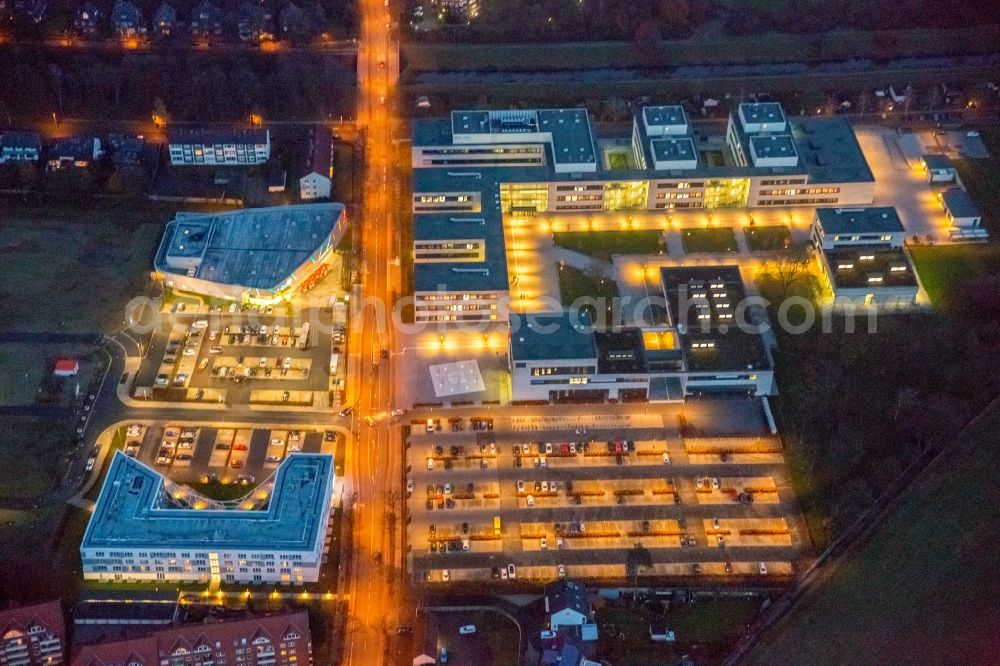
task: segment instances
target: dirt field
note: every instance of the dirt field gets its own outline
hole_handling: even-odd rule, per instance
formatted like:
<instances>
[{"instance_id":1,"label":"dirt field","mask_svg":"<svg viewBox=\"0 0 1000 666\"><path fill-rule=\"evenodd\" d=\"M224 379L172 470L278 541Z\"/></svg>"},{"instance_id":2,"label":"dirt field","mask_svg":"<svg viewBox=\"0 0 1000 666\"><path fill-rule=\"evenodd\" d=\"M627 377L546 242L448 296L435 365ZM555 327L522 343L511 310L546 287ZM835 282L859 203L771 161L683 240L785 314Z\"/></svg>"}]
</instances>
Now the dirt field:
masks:
<instances>
[{"instance_id":1,"label":"dirt field","mask_svg":"<svg viewBox=\"0 0 1000 666\"><path fill-rule=\"evenodd\" d=\"M21 206L0 202L0 274L8 276L0 288L0 330L79 332L98 332L117 323L128 299L144 285L164 223L172 218L172 209L143 204L139 207L120 204L103 205L81 204L79 210L68 207Z\"/></svg>"}]
</instances>

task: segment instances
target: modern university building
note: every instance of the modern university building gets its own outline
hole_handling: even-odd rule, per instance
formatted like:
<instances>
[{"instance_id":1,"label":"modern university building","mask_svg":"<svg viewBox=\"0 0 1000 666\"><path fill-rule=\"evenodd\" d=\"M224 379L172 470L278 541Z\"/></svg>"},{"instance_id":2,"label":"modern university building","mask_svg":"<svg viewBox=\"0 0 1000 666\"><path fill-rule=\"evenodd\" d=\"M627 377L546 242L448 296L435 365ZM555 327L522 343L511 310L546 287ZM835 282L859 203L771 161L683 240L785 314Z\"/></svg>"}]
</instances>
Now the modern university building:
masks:
<instances>
[{"instance_id":1,"label":"modern university building","mask_svg":"<svg viewBox=\"0 0 1000 666\"><path fill-rule=\"evenodd\" d=\"M876 183L850 125L844 118L787 118L779 103L741 104L729 118L725 135L706 135L695 129L681 106L646 106L633 119L630 134L599 139L585 109L452 111L450 118L423 120L414 123L412 153L413 178L415 319L420 322L505 321L504 300L517 290L517 275L509 275L506 249L510 242L503 216L529 216L542 213L782 207L786 206L849 207L872 205Z\"/></svg>"},{"instance_id":2,"label":"modern university building","mask_svg":"<svg viewBox=\"0 0 1000 666\"><path fill-rule=\"evenodd\" d=\"M291 298L299 285L305 283L325 262L340 242L347 228L345 207L337 202L238 210L216 213L179 213L167 226L154 260L156 274L167 286L178 290L245 303L270 304Z\"/></svg>"},{"instance_id":3,"label":"modern university building","mask_svg":"<svg viewBox=\"0 0 1000 666\"><path fill-rule=\"evenodd\" d=\"M198 583L297 584L318 581L326 542L335 480L333 457L328 455L291 453L268 480L255 488L248 487L247 496L229 503L211 500L172 482L154 470L118 451L113 459L80 547L84 579L107 581L161 581Z\"/></svg>"}]
</instances>

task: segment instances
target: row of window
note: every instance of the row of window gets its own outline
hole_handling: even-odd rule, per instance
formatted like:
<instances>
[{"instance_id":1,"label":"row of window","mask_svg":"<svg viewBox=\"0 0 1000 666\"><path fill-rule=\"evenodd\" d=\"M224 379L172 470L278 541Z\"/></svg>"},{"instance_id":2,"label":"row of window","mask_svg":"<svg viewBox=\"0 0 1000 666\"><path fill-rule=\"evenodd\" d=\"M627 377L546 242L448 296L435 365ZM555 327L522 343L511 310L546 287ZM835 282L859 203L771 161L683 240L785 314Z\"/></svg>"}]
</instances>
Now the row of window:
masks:
<instances>
[{"instance_id":1,"label":"row of window","mask_svg":"<svg viewBox=\"0 0 1000 666\"><path fill-rule=\"evenodd\" d=\"M759 201L757 205L762 206L780 206L803 205L814 205L833 204L839 202L838 198L835 197L831 198L792 199L783 199Z\"/></svg>"},{"instance_id":2,"label":"row of window","mask_svg":"<svg viewBox=\"0 0 1000 666\"><path fill-rule=\"evenodd\" d=\"M570 375L593 374L597 369L593 366L556 366L552 367L535 367L531 369L531 376L562 375Z\"/></svg>"},{"instance_id":3,"label":"row of window","mask_svg":"<svg viewBox=\"0 0 1000 666\"><path fill-rule=\"evenodd\" d=\"M840 192L840 187L814 187L810 188L769 189L760 190L759 196L789 196L804 195L827 194L836 194Z\"/></svg>"}]
</instances>

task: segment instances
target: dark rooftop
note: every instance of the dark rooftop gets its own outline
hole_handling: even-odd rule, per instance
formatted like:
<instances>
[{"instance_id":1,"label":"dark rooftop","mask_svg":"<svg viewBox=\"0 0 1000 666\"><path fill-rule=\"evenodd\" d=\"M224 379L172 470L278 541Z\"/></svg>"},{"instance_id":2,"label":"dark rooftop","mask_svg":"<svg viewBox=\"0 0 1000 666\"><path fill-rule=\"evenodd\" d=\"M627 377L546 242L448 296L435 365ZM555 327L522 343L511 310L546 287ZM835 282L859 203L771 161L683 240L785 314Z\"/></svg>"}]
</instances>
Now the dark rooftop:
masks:
<instances>
[{"instance_id":1,"label":"dark rooftop","mask_svg":"<svg viewBox=\"0 0 1000 666\"><path fill-rule=\"evenodd\" d=\"M903 249L879 247L853 246L823 250L834 288L875 289L898 287L916 287L917 283L912 267Z\"/></svg>"},{"instance_id":2,"label":"dark rooftop","mask_svg":"<svg viewBox=\"0 0 1000 666\"><path fill-rule=\"evenodd\" d=\"M185 144L192 143L213 145L218 144L250 144L259 145L268 143L269 130L261 128L233 128L225 129L221 128L189 127L167 126L167 139L169 144Z\"/></svg>"},{"instance_id":3,"label":"dark rooftop","mask_svg":"<svg viewBox=\"0 0 1000 666\"><path fill-rule=\"evenodd\" d=\"M571 312L567 310L561 313L524 315L512 314L510 318L511 347L513 360L525 361L555 359L595 359L597 355L593 329L587 316L581 311Z\"/></svg>"},{"instance_id":4,"label":"dark rooftop","mask_svg":"<svg viewBox=\"0 0 1000 666\"><path fill-rule=\"evenodd\" d=\"M903 232L904 228L895 207L871 207L869 208L817 208L816 214L825 234L862 234Z\"/></svg>"},{"instance_id":5,"label":"dark rooftop","mask_svg":"<svg viewBox=\"0 0 1000 666\"><path fill-rule=\"evenodd\" d=\"M944 204L953 217L957 218L976 217L981 216L982 212L979 206L967 191L961 188L956 187L945 191L942 196Z\"/></svg>"}]
</instances>

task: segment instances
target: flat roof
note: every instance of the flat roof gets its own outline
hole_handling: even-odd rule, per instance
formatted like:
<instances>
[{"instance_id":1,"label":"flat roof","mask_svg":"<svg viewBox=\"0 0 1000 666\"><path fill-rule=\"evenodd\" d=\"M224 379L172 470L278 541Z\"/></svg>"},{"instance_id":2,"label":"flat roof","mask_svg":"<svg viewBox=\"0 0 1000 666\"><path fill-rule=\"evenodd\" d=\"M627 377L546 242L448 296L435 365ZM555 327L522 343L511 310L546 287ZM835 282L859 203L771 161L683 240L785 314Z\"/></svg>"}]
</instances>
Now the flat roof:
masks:
<instances>
[{"instance_id":1,"label":"flat roof","mask_svg":"<svg viewBox=\"0 0 1000 666\"><path fill-rule=\"evenodd\" d=\"M324 246L344 214L346 208L338 202L240 210L205 214L180 214L168 224L154 263L158 271L171 274L187 275L186 269L172 267L171 260L201 258L193 277L217 283L239 285L249 288L268 289L277 287Z\"/></svg>"},{"instance_id":2,"label":"flat roof","mask_svg":"<svg viewBox=\"0 0 1000 666\"><path fill-rule=\"evenodd\" d=\"M539 125L541 132L550 132L552 136L552 147L553 159L556 164L565 163L596 163L596 153L588 115L586 109L556 109L542 110L538 112Z\"/></svg>"},{"instance_id":3,"label":"flat roof","mask_svg":"<svg viewBox=\"0 0 1000 666\"><path fill-rule=\"evenodd\" d=\"M846 119L838 117L830 118L798 118L788 122L799 156L799 168L810 175L810 185L815 184L847 182L873 182L874 178L852 127Z\"/></svg>"},{"instance_id":4,"label":"flat roof","mask_svg":"<svg viewBox=\"0 0 1000 666\"><path fill-rule=\"evenodd\" d=\"M749 142L753 150L753 154L758 158L770 158L797 157L797 152L793 141L791 135L787 134L769 134L767 135L753 135L749 137Z\"/></svg>"},{"instance_id":5,"label":"flat roof","mask_svg":"<svg viewBox=\"0 0 1000 666\"><path fill-rule=\"evenodd\" d=\"M228 128L188 127L168 125L167 130L167 138L168 144L255 144L255 145L268 143L269 137L269 130L265 128ZM203 3L199 6L207 5L211 7L210 3Z\"/></svg>"},{"instance_id":6,"label":"flat roof","mask_svg":"<svg viewBox=\"0 0 1000 666\"><path fill-rule=\"evenodd\" d=\"M685 365L689 372L754 370L770 368L770 363L759 335L739 328L736 312L746 294L739 268L734 265L661 267L661 282L672 322L679 332ZM682 313L680 308L682 303L688 305Z\"/></svg>"},{"instance_id":7,"label":"flat roof","mask_svg":"<svg viewBox=\"0 0 1000 666\"><path fill-rule=\"evenodd\" d=\"M687 124L687 118L681 105L666 105L664 106L644 106L642 109L642 115L647 126L655 127L662 126L678 126Z\"/></svg>"},{"instance_id":8,"label":"flat roof","mask_svg":"<svg viewBox=\"0 0 1000 666\"><path fill-rule=\"evenodd\" d=\"M943 202L946 207L953 217L959 218L974 217L978 217L982 215L982 211L976 202L966 190L959 188L952 188L944 192L942 196Z\"/></svg>"},{"instance_id":9,"label":"flat roof","mask_svg":"<svg viewBox=\"0 0 1000 666\"><path fill-rule=\"evenodd\" d=\"M431 365L429 369L436 397L441 398L485 391L485 383L477 360L472 359L463 361Z\"/></svg>"},{"instance_id":10,"label":"flat roof","mask_svg":"<svg viewBox=\"0 0 1000 666\"><path fill-rule=\"evenodd\" d=\"M201 509L189 508L174 501L165 489L165 479L160 473L119 451L112 460L95 508L81 543L81 549L130 549L139 548L217 550L242 549L276 551L314 551L326 536L320 531L330 505L334 482L333 456L320 454L291 453L276 470L269 498L260 509ZM257 491L247 486L248 495Z\"/></svg>"},{"instance_id":11,"label":"flat roof","mask_svg":"<svg viewBox=\"0 0 1000 666\"><path fill-rule=\"evenodd\" d=\"M743 116L748 123L772 123L785 122L785 115L779 102L760 102L758 103L741 103L739 107Z\"/></svg>"},{"instance_id":12,"label":"flat roof","mask_svg":"<svg viewBox=\"0 0 1000 666\"><path fill-rule=\"evenodd\" d=\"M565 309L562 313L539 314L510 314L510 335L512 360L531 361L548 360L597 359L597 353L593 328L588 317L581 311L571 312Z\"/></svg>"},{"instance_id":13,"label":"flat roof","mask_svg":"<svg viewBox=\"0 0 1000 666\"><path fill-rule=\"evenodd\" d=\"M847 288L856 289L869 288L873 289L897 287L917 287L917 281L911 265L902 248L887 248L883 246L849 246L823 250L829 270L829 275L834 288Z\"/></svg>"},{"instance_id":14,"label":"flat roof","mask_svg":"<svg viewBox=\"0 0 1000 666\"><path fill-rule=\"evenodd\" d=\"M689 137L678 137L674 138L666 137L657 137L650 140L651 149L654 159L658 161L666 161L697 160L697 154L693 140Z\"/></svg>"},{"instance_id":15,"label":"flat roof","mask_svg":"<svg viewBox=\"0 0 1000 666\"><path fill-rule=\"evenodd\" d=\"M949 157L945 154L933 153L922 155L922 160L925 166L929 169L954 169L954 165Z\"/></svg>"},{"instance_id":16,"label":"flat roof","mask_svg":"<svg viewBox=\"0 0 1000 666\"><path fill-rule=\"evenodd\" d=\"M859 234L882 233L896 233L903 232L904 228L895 207L871 207L867 208L817 208L816 215L825 234Z\"/></svg>"}]
</instances>

